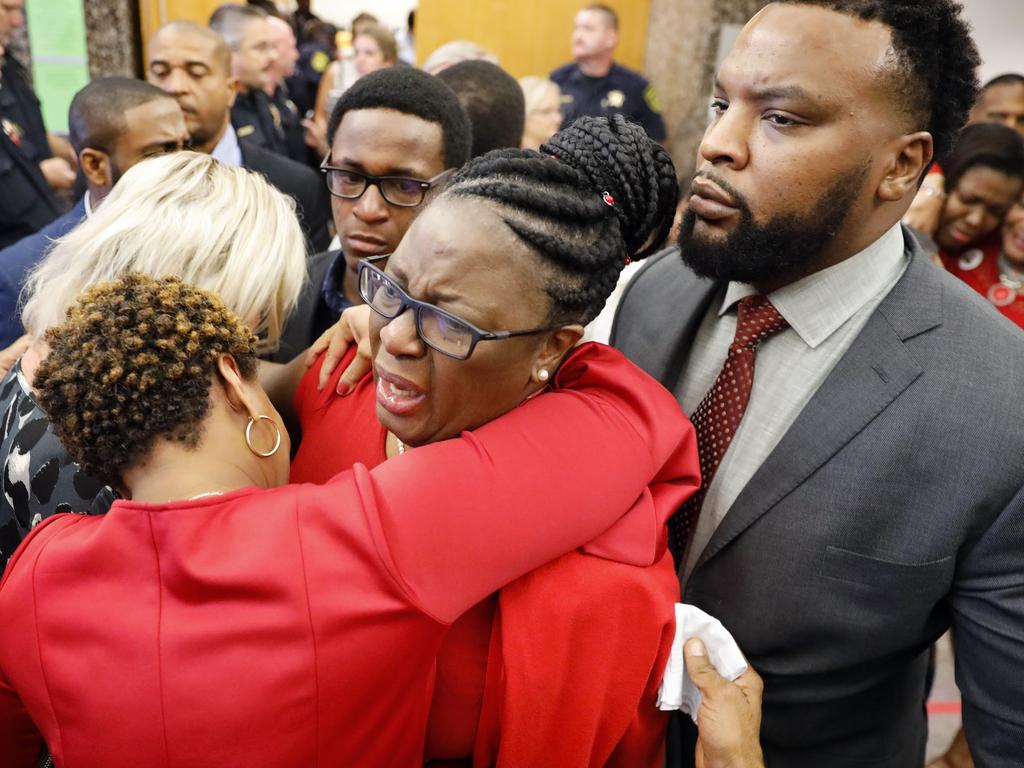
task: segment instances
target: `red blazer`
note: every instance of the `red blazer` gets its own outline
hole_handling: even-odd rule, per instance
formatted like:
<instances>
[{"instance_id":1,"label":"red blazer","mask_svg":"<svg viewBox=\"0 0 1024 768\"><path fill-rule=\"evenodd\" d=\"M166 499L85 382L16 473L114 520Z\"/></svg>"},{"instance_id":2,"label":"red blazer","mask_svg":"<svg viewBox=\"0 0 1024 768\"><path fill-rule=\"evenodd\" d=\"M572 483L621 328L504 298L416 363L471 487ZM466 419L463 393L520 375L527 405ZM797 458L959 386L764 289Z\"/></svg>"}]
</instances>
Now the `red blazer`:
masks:
<instances>
[{"instance_id":1,"label":"red blazer","mask_svg":"<svg viewBox=\"0 0 1024 768\"><path fill-rule=\"evenodd\" d=\"M61 767L248 765L268 768L420 765L435 653L452 620L497 588L595 537L647 557L663 548L664 515L692 489L692 434L673 397L617 353L603 348L580 351L556 377L556 390L469 434L414 451L369 471L360 465L322 486L292 485L266 490L246 487L222 496L161 504L117 502L107 516L56 515L31 532L13 558L0 585L0 749L4 766L34 766L42 735Z\"/></svg>"},{"instance_id":2,"label":"red blazer","mask_svg":"<svg viewBox=\"0 0 1024 768\"><path fill-rule=\"evenodd\" d=\"M483 766L659 766L667 716L656 708L656 695L674 632L673 604L679 599L679 587L670 555L633 560L629 553L602 551L590 546L591 555L574 551L518 580L456 621L439 652L437 683L428 727L425 757L459 764ZM295 480L317 482L359 461L371 466L385 460L385 431L376 419L373 377L367 377L344 399L332 395L333 387L353 353L348 354L322 393L315 389L323 359L308 372L299 386L295 405L303 426L303 441L291 469ZM689 455L692 490L699 484L696 442L691 431ZM663 499L665 516L672 514L675 496Z\"/></svg>"}]
</instances>

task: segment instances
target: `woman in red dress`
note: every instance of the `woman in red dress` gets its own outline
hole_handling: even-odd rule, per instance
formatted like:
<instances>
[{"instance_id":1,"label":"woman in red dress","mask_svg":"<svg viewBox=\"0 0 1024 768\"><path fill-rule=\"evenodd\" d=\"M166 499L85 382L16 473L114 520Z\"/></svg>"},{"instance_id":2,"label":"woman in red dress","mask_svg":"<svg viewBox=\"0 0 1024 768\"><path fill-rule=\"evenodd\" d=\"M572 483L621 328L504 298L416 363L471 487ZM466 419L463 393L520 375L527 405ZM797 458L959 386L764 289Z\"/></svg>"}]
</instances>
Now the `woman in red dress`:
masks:
<instances>
[{"instance_id":1,"label":"woman in red dress","mask_svg":"<svg viewBox=\"0 0 1024 768\"><path fill-rule=\"evenodd\" d=\"M376 466L392 455L448 438L500 416L544 388L559 359L578 341L586 324L598 314L625 263L657 249L671 225L676 201L676 178L670 159L640 128L620 120L584 118L545 145L542 152L507 150L471 161L413 225L383 270L364 264L361 279L363 297L375 312L370 326L375 375L364 377L347 398L332 396L343 364L322 393L316 387L323 360L303 378L295 401L304 437L292 468L294 479L318 483L355 463ZM425 757L440 764L490 766L651 766L660 764L667 715L656 708L657 690L674 631L673 607L680 590L670 556L649 558L593 547L544 565L485 600L456 623L441 650ZM545 329L497 343L463 329ZM569 486L590 481L565 470L560 481Z\"/></svg>"},{"instance_id":2,"label":"woman in red dress","mask_svg":"<svg viewBox=\"0 0 1024 768\"><path fill-rule=\"evenodd\" d=\"M1000 227L1012 207L1020 200L1024 184L1024 141L1016 131L998 124L976 124L966 127L945 167L948 198L945 202L935 236L943 266L988 299L1001 312L1019 325L1024 321L1024 302L1018 301L1018 291L1024 283L1017 269L1005 255Z\"/></svg>"},{"instance_id":3,"label":"woman in red dress","mask_svg":"<svg viewBox=\"0 0 1024 768\"><path fill-rule=\"evenodd\" d=\"M1002 314L1024 329L1024 197L1007 213L1000 231L986 239L979 247L966 250L955 257L944 255L943 260L947 269L989 300Z\"/></svg>"},{"instance_id":4,"label":"woman in red dress","mask_svg":"<svg viewBox=\"0 0 1024 768\"><path fill-rule=\"evenodd\" d=\"M0 587L0 749L5 767L34 766L44 739L61 768L136 766L411 766L420 764L434 660L442 637L454 618L500 586L592 539L597 547L654 555L663 548L663 520L694 487L693 434L672 396L614 351L593 346L575 351L551 377L552 389L499 420L370 470L359 466L322 485L287 485L289 442L281 420L256 378L255 336L212 295L170 278L130 276L91 289L47 339L52 350L35 377L40 401L61 441L84 469L122 493L106 516L56 514L32 530L12 559Z\"/></svg>"}]
</instances>

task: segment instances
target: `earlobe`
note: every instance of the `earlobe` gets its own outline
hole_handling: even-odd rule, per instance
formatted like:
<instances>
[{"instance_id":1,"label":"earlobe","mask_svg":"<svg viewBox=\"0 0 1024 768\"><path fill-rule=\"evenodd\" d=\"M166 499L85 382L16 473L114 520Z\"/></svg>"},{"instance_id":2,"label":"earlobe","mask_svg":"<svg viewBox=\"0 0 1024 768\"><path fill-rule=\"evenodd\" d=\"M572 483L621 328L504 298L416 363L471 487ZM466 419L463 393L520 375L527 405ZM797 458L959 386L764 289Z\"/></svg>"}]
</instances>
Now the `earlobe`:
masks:
<instances>
[{"instance_id":1,"label":"earlobe","mask_svg":"<svg viewBox=\"0 0 1024 768\"><path fill-rule=\"evenodd\" d=\"M237 77L230 77L227 82L230 90L230 94L228 108L233 107L238 95L240 83Z\"/></svg>"},{"instance_id":2,"label":"earlobe","mask_svg":"<svg viewBox=\"0 0 1024 768\"><path fill-rule=\"evenodd\" d=\"M538 358L534 370L534 378L539 383L546 383L568 351L574 347L583 336L584 330L583 325L570 325L559 328L551 333L545 346ZM542 372L545 376L541 376Z\"/></svg>"},{"instance_id":3,"label":"earlobe","mask_svg":"<svg viewBox=\"0 0 1024 768\"><path fill-rule=\"evenodd\" d=\"M933 157L933 143L931 134L927 132L918 132L901 138L888 173L879 186L878 194L884 201L895 202L905 199L909 195L916 194L920 181Z\"/></svg>"},{"instance_id":4,"label":"earlobe","mask_svg":"<svg viewBox=\"0 0 1024 768\"><path fill-rule=\"evenodd\" d=\"M107 188L111 186L111 177L109 169L109 157L105 152L91 148L84 148L79 155L79 165L88 182L94 187Z\"/></svg>"},{"instance_id":5,"label":"earlobe","mask_svg":"<svg viewBox=\"0 0 1024 768\"><path fill-rule=\"evenodd\" d=\"M221 354L218 360L218 373L225 395L227 403L232 410L238 413L249 413L253 416L252 410L247 407L247 398L242 377L233 356L226 354Z\"/></svg>"}]
</instances>

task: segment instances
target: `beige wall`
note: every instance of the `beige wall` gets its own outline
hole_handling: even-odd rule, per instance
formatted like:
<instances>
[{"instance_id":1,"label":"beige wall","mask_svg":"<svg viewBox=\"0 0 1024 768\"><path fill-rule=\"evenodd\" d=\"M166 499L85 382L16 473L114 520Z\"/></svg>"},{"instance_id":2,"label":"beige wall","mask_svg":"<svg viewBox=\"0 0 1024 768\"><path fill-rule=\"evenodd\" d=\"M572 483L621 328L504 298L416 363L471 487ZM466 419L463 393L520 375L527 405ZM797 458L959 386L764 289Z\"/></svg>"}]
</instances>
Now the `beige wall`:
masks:
<instances>
[{"instance_id":1,"label":"beige wall","mask_svg":"<svg viewBox=\"0 0 1024 768\"><path fill-rule=\"evenodd\" d=\"M448 0L420 0L417 16L416 45L420 63L443 43L458 39L470 40L495 53L504 69L517 77L529 75L545 75L558 66L571 60L570 41L575 13L586 4L584 0ZM620 17L620 40L616 58L627 66L642 70L647 37L649 0L610 0L606 3L615 8Z\"/></svg>"},{"instance_id":2,"label":"beige wall","mask_svg":"<svg viewBox=\"0 0 1024 768\"><path fill-rule=\"evenodd\" d=\"M762 7L767 4L767 0L651 0L646 66L646 73L658 91L668 132L667 146L680 174L689 178L693 171L699 142L707 123L712 83L723 25L743 24Z\"/></svg>"}]
</instances>

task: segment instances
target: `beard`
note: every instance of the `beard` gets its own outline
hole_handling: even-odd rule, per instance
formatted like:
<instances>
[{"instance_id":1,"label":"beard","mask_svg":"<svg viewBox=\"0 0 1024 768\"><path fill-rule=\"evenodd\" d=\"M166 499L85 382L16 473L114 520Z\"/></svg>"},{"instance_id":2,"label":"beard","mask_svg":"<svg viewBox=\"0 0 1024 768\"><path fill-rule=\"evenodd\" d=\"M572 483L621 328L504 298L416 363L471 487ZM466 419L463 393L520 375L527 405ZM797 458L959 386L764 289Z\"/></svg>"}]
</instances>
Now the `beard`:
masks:
<instances>
[{"instance_id":1,"label":"beard","mask_svg":"<svg viewBox=\"0 0 1024 768\"><path fill-rule=\"evenodd\" d=\"M825 250L845 223L854 203L860 192L869 169L866 165L838 179L814 208L804 214L784 214L759 223L755 220L749 204L730 186L713 174L697 174L711 179L733 197L740 214L740 220L735 229L723 238L702 237L694 233L697 217L692 209L686 210L681 223L678 241L683 262L700 277L754 284L790 282L814 272Z\"/></svg>"}]
</instances>

